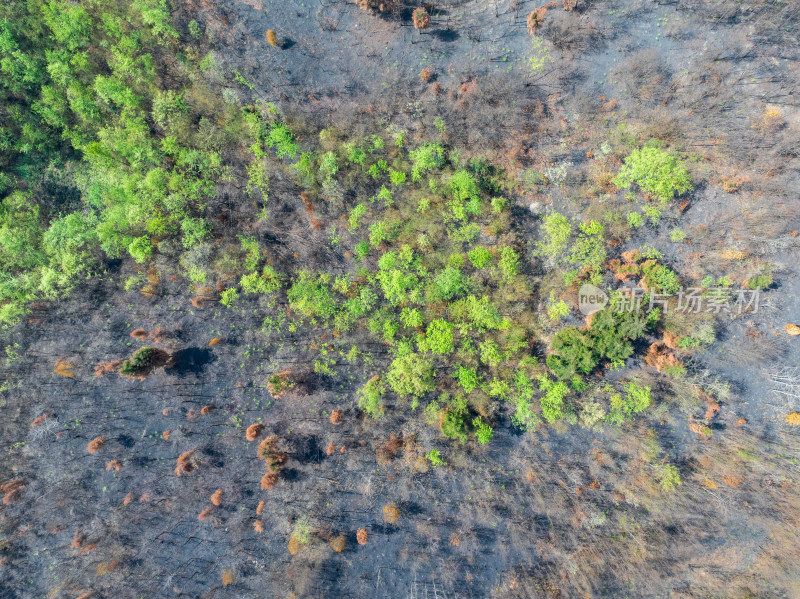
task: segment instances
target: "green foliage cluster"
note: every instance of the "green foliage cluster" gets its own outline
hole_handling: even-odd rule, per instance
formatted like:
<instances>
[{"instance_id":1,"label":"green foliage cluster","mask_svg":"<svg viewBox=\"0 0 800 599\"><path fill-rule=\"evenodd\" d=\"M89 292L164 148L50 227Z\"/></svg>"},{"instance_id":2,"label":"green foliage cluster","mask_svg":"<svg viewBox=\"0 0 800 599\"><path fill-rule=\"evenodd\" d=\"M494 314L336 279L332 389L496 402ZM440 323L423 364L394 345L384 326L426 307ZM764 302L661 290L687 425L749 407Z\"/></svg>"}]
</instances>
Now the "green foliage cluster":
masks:
<instances>
[{"instance_id":1,"label":"green foliage cluster","mask_svg":"<svg viewBox=\"0 0 800 599\"><path fill-rule=\"evenodd\" d=\"M622 305L623 299L616 294L608 307L594 314L590 328L586 330L581 330L575 327L567 327L558 332L553 339L551 345L553 352L547 359L547 366L559 379L568 380L578 374L590 374L603 359L614 363L623 361L633 353L632 341L642 337L653 322L653 317L641 310L629 309Z\"/></svg>"},{"instance_id":2,"label":"green foliage cluster","mask_svg":"<svg viewBox=\"0 0 800 599\"><path fill-rule=\"evenodd\" d=\"M680 195L692 189L691 180L685 167L675 154L659 148L657 142L650 141L640 149L634 149L624 162L613 182L619 189L629 189L634 182L643 190L653 195L662 202L667 202L676 195Z\"/></svg>"}]
</instances>

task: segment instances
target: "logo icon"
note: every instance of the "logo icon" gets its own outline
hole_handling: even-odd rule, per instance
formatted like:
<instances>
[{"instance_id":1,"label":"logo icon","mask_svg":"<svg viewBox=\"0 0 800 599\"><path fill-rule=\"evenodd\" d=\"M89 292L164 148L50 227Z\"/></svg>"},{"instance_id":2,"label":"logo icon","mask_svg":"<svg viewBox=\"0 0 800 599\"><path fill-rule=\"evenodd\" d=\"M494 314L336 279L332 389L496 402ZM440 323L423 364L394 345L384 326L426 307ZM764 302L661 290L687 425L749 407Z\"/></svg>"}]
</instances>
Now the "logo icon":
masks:
<instances>
[{"instance_id":1,"label":"logo icon","mask_svg":"<svg viewBox=\"0 0 800 599\"><path fill-rule=\"evenodd\" d=\"M604 308L608 302L608 295L602 289L590 284L585 284L580 287L578 297L578 305L580 312L586 315L592 314Z\"/></svg>"}]
</instances>

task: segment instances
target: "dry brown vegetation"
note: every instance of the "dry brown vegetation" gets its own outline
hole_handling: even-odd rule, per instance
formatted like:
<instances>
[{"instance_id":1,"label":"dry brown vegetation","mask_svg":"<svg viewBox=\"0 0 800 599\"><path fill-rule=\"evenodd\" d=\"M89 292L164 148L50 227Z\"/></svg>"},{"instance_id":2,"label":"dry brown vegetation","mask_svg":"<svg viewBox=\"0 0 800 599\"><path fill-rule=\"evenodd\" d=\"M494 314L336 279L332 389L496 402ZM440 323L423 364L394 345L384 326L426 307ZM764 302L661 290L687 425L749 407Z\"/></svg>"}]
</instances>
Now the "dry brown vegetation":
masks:
<instances>
[{"instance_id":1,"label":"dry brown vegetation","mask_svg":"<svg viewBox=\"0 0 800 599\"><path fill-rule=\"evenodd\" d=\"M104 436L98 436L90 441L87 445L87 451L92 454L96 453L102 449L105 443L106 439Z\"/></svg>"}]
</instances>

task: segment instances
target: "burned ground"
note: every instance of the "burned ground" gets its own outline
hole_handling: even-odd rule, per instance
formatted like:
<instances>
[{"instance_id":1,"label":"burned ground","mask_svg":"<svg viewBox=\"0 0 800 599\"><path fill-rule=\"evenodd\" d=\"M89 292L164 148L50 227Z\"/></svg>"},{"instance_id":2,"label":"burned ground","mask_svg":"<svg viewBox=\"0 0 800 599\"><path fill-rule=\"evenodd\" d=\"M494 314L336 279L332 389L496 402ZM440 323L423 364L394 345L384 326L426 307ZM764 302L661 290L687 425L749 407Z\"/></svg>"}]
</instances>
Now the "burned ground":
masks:
<instances>
[{"instance_id":1,"label":"burned ground","mask_svg":"<svg viewBox=\"0 0 800 599\"><path fill-rule=\"evenodd\" d=\"M750 597L790 598L799 594L796 539L798 431L785 417L800 410L799 340L783 330L800 312L798 269L800 214L797 7L767 2L578 2L574 10L550 7L538 31L553 59L540 71L527 68L532 46L525 18L537 5L514 0L436 2L428 29L414 30L410 5L363 11L355 2L234 2L221 6L189 0L176 5L175 22L199 21L225 70L237 71L254 86L252 95L279 104L302 143L330 126L360 137L394 124L418 142L435 133L434 117L447 124L442 140L469 156L485 156L524 182L526 172L570 163L563 185L520 184L510 197L514 230L528 247L522 270L536 282L530 302L541 306L553 281L532 251L539 225L531 203L586 215L602 209L604 177L592 156L611 135L660 138L694 156L695 188L683 210L675 206L635 241L658 248L675 271L746 279L767 263L774 279L757 313L714 319L715 344L681 356L688 373L678 381L645 364L649 336L623 369L604 373L611 382L638 376L654 389L652 408L624 427L552 425L521 433L504 408L493 414L494 438L486 447L444 440L439 431L390 401L391 416L373 420L357 409L357 392L374 371L392 360L387 345L355 332L350 340L372 356L369 364L336 356L333 376L316 372L313 363L333 338L323 327L273 331L263 321L289 307L246 295L228 309L213 298L200 303L166 250L147 291L125 291L124 280L148 272L126 261L108 262L105 277L84 283L66 299L37 306L21 325L5 330L1 429L3 433L0 580L2 597ZM278 170L271 178L269 219L260 220L240 178L221 185L209 208L219 246L241 232L257 237L279 273L305 267L340 273L352 268L344 249L330 245L328 224L341 222L345 204L363 191L346 188L341 206L302 200L303 187ZM97 366L126 359L145 344L165 350L173 360L141 381ZM676 464L683 484L667 494L656 483L660 464ZM713 392L727 381L731 392L713 394L720 408L701 435L696 432L710 406L695 389ZM281 393L269 392L270 377L289 371L292 384ZM272 462L257 455L260 442L273 435ZM439 448L448 465L433 468L424 453ZM692 243L670 243L670 229L684 230ZM265 428L250 442L244 432L257 422ZM384 506L397 506L398 521L386 522ZM266 30L276 31L281 48L269 46ZM297 540L306 519L311 529L306 543ZM146 342L130 336L139 327L149 333ZM100 436L105 440L93 453L86 446ZM356 539L361 527L369 533L366 545ZM220 506L210 499L220 489Z\"/></svg>"}]
</instances>

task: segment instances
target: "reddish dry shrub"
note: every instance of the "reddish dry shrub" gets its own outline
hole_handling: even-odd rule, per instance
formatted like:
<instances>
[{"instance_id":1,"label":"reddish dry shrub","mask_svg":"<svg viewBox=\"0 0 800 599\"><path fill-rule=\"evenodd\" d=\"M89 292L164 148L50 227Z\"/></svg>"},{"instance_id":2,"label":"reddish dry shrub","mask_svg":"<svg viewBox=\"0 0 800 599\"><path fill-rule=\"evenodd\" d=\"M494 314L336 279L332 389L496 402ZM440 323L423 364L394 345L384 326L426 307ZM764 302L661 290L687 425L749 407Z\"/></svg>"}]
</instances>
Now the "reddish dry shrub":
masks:
<instances>
[{"instance_id":1,"label":"reddish dry shrub","mask_svg":"<svg viewBox=\"0 0 800 599\"><path fill-rule=\"evenodd\" d=\"M148 331L142 328L137 328L130 333L131 337L136 339L142 341L146 340L148 336Z\"/></svg>"},{"instance_id":2,"label":"reddish dry shrub","mask_svg":"<svg viewBox=\"0 0 800 599\"><path fill-rule=\"evenodd\" d=\"M577 4L577 0L563 0L563 9L566 11L573 11Z\"/></svg>"},{"instance_id":3,"label":"reddish dry shrub","mask_svg":"<svg viewBox=\"0 0 800 599\"><path fill-rule=\"evenodd\" d=\"M102 362L95 366L94 371L94 375L99 378L101 378L107 373L115 372L119 368L123 361L124 360L114 360L106 362Z\"/></svg>"},{"instance_id":4,"label":"reddish dry shrub","mask_svg":"<svg viewBox=\"0 0 800 599\"><path fill-rule=\"evenodd\" d=\"M261 520L257 520L253 522L253 527L255 532L259 534L263 532L264 528L263 522Z\"/></svg>"},{"instance_id":5,"label":"reddish dry shrub","mask_svg":"<svg viewBox=\"0 0 800 599\"><path fill-rule=\"evenodd\" d=\"M413 24L416 29L426 29L429 25L430 21L430 17L427 11L422 7L413 10L412 16Z\"/></svg>"},{"instance_id":6,"label":"reddish dry shrub","mask_svg":"<svg viewBox=\"0 0 800 599\"><path fill-rule=\"evenodd\" d=\"M330 417L330 422L335 425L341 424L343 421L343 416L342 411L337 409L332 411Z\"/></svg>"},{"instance_id":7,"label":"reddish dry shrub","mask_svg":"<svg viewBox=\"0 0 800 599\"><path fill-rule=\"evenodd\" d=\"M246 430L246 437L247 441L253 441L257 440L264 428L264 424L256 423L249 426Z\"/></svg>"},{"instance_id":8,"label":"reddish dry shrub","mask_svg":"<svg viewBox=\"0 0 800 599\"><path fill-rule=\"evenodd\" d=\"M223 494L222 489L218 489L211 495L210 499L211 503L215 506L217 506L221 505L222 501L222 496Z\"/></svg>"},{"instance_id":9,"label":"reddish dry shrub","mask_svg":"<svg viewBox=\"0 0 800 599\"><path fill-rule=\"evenodd\" d=\"M330 545L333 550L338 553L343 551L346 546L346 537L342 534L330 539Z\"/></svg>"},{"instance_id":10,"label":"reddish dry shrub","mask_svg":"<svg viewBox=\"0 0 800 599\"><path fill-rule=\"evenodd\" d=\"M256 509L256 513L257 515L261 515L265 506L265 501L261 500L258 505Z\"/></svg>"},{"instance_id":11,"label":"reddish dry shrub","mask_svg":"<svg viewBox=\"0 0 800 599\"><path fill-rule=\"evenodd\" d=\"M110 461L106 463L106 471L110 471L113 470L117 472L121 470L122 466L122 462L118 460L115 459Z\"/></svg>"},{"instance_id":12,"label":"reddish dry shrub","mask_svg":"<svg viewBox=\"0 0 800 599\"><path fill-rule=\"evenodd\" d=\"M384 521L391 524L395 523L399 520L400 514L398 507L394 504L390 504L383 507L383 515Z\"/></svg>"},{"instance_id":13,"label":"reddish dry shrub","mask_svg":"<svg viewBox=\"0 0 800 599\"><path fill-rule=\"evenodd\" d=\"M206 405L208 406L204 406L201 410L201 414L204 415L208 415L213 411L217 408L216 407L212 405Z\"/></svg>"},{"instance_id":14,"label":"reddish dry shrub","mask_svg":"<svg viewBox=\"0 0 800 599\"><path fill-rule=\"evenodd\" d=\"M168 429L169 430L165 430L162 434L163 439L165 440L169 440L170 436L172 431Z\"/></svg>"},{"instance_id":15,"label":"reddish dry shrub","mask_svg":"<svg viewBox=\"0 0 800 599\"><path fill-rule=\"evenodd\" d=\"M270 435L261 441L257 449L257 456L259 459L266 460L268 459L277 442L278 439L276 435Z\"/></svg>"},{"instance_id":16,"label":"reddish dry shrub","mask_svg":"<svg viewBox=\"0 0 800 599\"><path fill-rule=\"evenodd\" d=\"M331 456L334 452L335 454L335 447L333 442L330 442L327 447L326 450L326 455Z\"/></svg>"},{"instance_id":17,"label":"reddish dry shrub","mask_svg":"<svg viewBox=\"0 0 800 599\"><path fill-rule=\"evenodd\" d=\"M213 510L213 506L209 506L198 514L198 519L199 521L203 521L207 519Z\"/></svg>"},{"instance_id":18,"label":"reddish dry shrub","mask_svg":"<svg viewBox=\"0 0 800 599\"><path fill-rule=\"evenodd\" d=\"M278 481L279 475L277 472L268 472L264 474L261 480L261 490L269 490L273 488Z\"/></svg>"},{"instance_id":19,"label":"reddish dry shrub","mask_svg":"<svg viewBox=\"0 0 800 599\"><path fill-rule=\"evenodd\" d=\"M656 343L651 344L645 356L645 361L648 365L656 368L658 372L668 369L682 367L683 364L664 344Z\"/></svg>"},{"instance_id":20,"label":"reddish dry shrub","mask_svg":"<svg viewBox=\"0 0 800 599\"><path fill-rule=\"evenodd\" d=\"M394 433L391 433L388 441L376 451L377 458L379 463L386 463L392 460L403 447L403 440Z\"/></svg>"},{"instance_id":21,"label":"reddish dry shrub","mask_svg":"<svg viewBox=\"0 0 800 599\"><path fill-rule=\"evenodd\" d=\"M527 19L527 30L530 36L534 35L543 22L548 9L547 5L544 5L535 9L528 14Z\"/></svg>"},{"instance_id":22,"label":"reddish dry shrub","mask_svg":"<svg viewBox=\"0 0 800 599\"><path fill-rule=\"evenodd\" d=\"M90 599L95 595L94 591L90 590L83 593L76 598L77 599Z\"/></svg>"},{"instance_id":23,"label":"reddish dry shrub","mask_svg":"<svg viewBox=\"0 0 800 599\"><path fill-rule=\"evenodd\" d=\"M152 341L156 342L160 342L164 340L166 336L166 330L158 326L150 335Z\"/></svg>"},{"instance_id":24,"label":"reddish dry shrub","mask_svg":"<svg viewBox=\"0 0 800 599\"><path fill-rule=\"evenodd\" d=\"M88 443L87 447L87 451L92 454L98 452L104 445L106 439L102 436L98 436Z\"/></svg>"},{"instance_id":25,"label":"reddish dry shrub","mask_svg":"<svg viewBox=\"0 0 800 599\"><path fill-rule=\"evenodd\" d=\"M357 541L362 546L367 544L369 539L369 535L366 529L362 528L359 528L356 535Z\"/></svg>"},{"instance_id":26,"label":"reddish dry shrub","mask_svg":"<svg viewBox=\"0 0 800 599\"><path fill-rule=\"evenodd\" d=\"M434 79L435 73L430 67L427 67L420 72L420 77L423 82L427 83Z\"/></svg>"},{"instance_id":27,"label":"reddish dry shrub","mask_svg":"<svg viewBox=\"0 0 800 599\"><path fill-rule=\"evenodd\" d=\"M31 427L35 427L38 426L43 423L46 418L47 418L47 414L42 414L39 416L31 422Z\"/></svg>"},{"instance_id":28,"label":"reddish dry shrub","mask_svg":"<svg viewBox=\"0 0 800 599\"><path fill-rule=\"evenodd\" d=\"M128 505L133 501L134 497L134 496L133 492L129 492L126 496L123 501L123 506L127 506Z\"/></svg>"},{"instance_id":29,"label":"reddish dry shrub","mask_svg":"<svg viewBox=\"0 0 800 599\"><path fill-rule=\"evenodd\" d=\"M175 474L180 477L182 474L191 472L195 469L195 465L192 461L192 458L197 448L195 448L181 454L177 460L175 471Z\"/></svg>"},{"instance_id":30,"label":"reddish dry shrub","mask_svg":"<svg viewBox=\"0 0 800 599\"><path fill-rule=\"evenodd\" d=\"M456 547L460 546L461 542L461 538L459 534L455 533L451 536L450 540L450 544Z\"/></svg>"},{"instance_id":31,"label":"reddish dry shrub","mask_svg":"<svg viewBox=\"0 0 800 599\"><path fill-rule=\"evenodd\" d=\"M277 37L274 31L270 29L266 33L266 37L267 41L271 46L275 47L279 46L278 45Z\"/></svg>"},{"instance_id":32,"label":"reddish dry shrub","mask_svg":"<svg viewBox=\"0 0 800 599\"><path fill-rule=\"evenodd\" d=\"M222 338L220 337L215 337L210 340L208 345L211 347L215 346L216 345L222 341Z\"/></svg>"}]
</instances>

